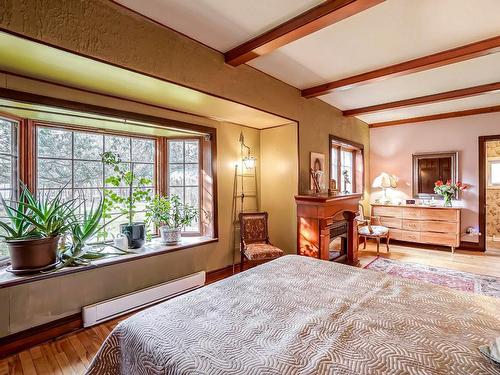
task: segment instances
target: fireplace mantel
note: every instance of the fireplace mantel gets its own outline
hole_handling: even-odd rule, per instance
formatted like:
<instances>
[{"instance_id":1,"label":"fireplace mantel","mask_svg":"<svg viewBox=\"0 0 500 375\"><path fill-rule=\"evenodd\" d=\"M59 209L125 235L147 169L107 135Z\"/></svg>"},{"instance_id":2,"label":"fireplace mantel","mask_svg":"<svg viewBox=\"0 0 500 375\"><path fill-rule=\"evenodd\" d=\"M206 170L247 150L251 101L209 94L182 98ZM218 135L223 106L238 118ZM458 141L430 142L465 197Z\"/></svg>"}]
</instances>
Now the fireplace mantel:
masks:
<instances>
[{"instance_id":1,"label":"fireplace mantel","mask_svg":"<svg viewBox=\"0 0 500 375\"><path fill-rule=\"evenodd\" d=\"M354 265L358 264L357 245L357 229L354 222L354 218L359 207L359 202L362 196L361 194L322 195L299 195L295 196L297 207L298 243L297 250L299 255L310 256L325 260L330 260L329 243L330 245L330 229L335 222L343 220L347 221L347 263Z\"/></svg>"}]
</instances>

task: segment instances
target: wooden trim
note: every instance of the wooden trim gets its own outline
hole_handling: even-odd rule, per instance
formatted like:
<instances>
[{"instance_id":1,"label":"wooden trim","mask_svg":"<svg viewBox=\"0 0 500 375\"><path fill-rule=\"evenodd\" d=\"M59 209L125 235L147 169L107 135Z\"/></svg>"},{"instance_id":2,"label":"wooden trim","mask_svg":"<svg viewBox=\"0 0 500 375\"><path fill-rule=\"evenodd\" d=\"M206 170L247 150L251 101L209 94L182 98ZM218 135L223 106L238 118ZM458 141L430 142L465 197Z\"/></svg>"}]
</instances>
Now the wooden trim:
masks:
<instances>
[{"instance_id":1,"label":"wooden trim","mask_svg":"<svg viewBox=\"0 0 500 375\"><path fill-rule=\"evenodd\" d=\"M245 63L259 56L270 53L276 49L324 28L379 4L386 0L330 0L306 11L291 19L256 37L230 50L224 54L225 62L233 66L237 66Z\"/></svg>"},{"instance_id":2,"label":"wooden trim","mask_svg":"<svg viewBox=\"0 0 500 375\"><path fill-rule=\"evenodd\" d=\"M500 36L496 36L491 38L451 49L415 59L352 76L312 87L302 90L302 96L308 98L324 95L341 88L348 89L390 78L406 75L423 71L491 54L500 51Z\"/></svg>"},{"instance_id":3,"label":"wooden trim","mask_svg":"<svg viewBox=\"0 0 500 375\"><path fill-rule=\"evenodd\" d=\"M183 122L181 121L168 119L160 117L110 108L72 101L34 94L8 89L4 88L0 88L0 97L7 99L24 103L38 104L43 105L56 107L78 111L120 118L124 117L131 120L144 122L181 130L186 130L209 134L213 134L216 129L211 127Z\"/></svg>"},{"instance_id":4,"label":"wooden trim","mask_svg":"<svg viewBox=\"0 0 500 375\"><path fill-rule=\"evenodd\" d=\"M351 182L353 189L353 194L364 194L365 190L365 176L366 171L365 160L364 145L347 139L335 136L336 135L329 134L329 179L331 179L332 162L331 157L331 151L333 147L338 147L338 153L337 158L340 167L341 161L341 154L342 146L338 144L333 146L334 143L342 143L353 147L352 153L353 161L353 177ZM361 152L361 157L363 161L362 186L362 192L356 192L357 181L356 180L356 151ZM338 168L337 175L337 187L340 192L341 185L340 181L341 177L341 173L340 168Z\"/></svg>"},{"instance_id":5,"label":"wooden trim","mask_svg":"<svg viewBox=\"0 0 500 375\"><path fill-rule=\"evenodd\" d=\"M479 230L480 234L479 239L479 250L486 251L486 188L487 184L486 177L486 142L491 141L500 141L500 134L497 135L481 136L478 137L478 148L479 156L478 154L479 182Z\"/></svg>"},{"instance_id":6,"label":"wooden trim","mask_svg":"<svg viewBox=\"0 0 500 375\"><path fill-rule=\"evenodd\" d=\"M397 108L403 108L425 104L457 99L478 95L498 90L500 90L500 82L492 83L445 92L408 99L401 100L387 103L374 105L365 107L348 110L341 112L345 116L353 116L377 112Z\"/></svg>"},{"instance_id":7,"label":"wooden trim","mask_svg":"<svg viewBox=\"0 0 500 375\"><path fill-rule=\"evenodd\" d=\"M80 312L51 322L47 323L16 333L0 338L0 358L16 353L63 335L81 329L83 326L82 316Z\"/></svg>"},{"instance_id":8,"label":"wooden trim","mask_svg":"<svg viewBox=\"0 0 500 375\"><path fill-rule=\"evenodd\" d=\"M491 113L500 112L500 105L496 106L486 107L467 110L444 113L424 116L403 119L369 124L369 128L376 128L390 126L395 126L409 123L413 123L431 121L442 119L461 117L483 114Z\"/></svg>"}]
</instances>

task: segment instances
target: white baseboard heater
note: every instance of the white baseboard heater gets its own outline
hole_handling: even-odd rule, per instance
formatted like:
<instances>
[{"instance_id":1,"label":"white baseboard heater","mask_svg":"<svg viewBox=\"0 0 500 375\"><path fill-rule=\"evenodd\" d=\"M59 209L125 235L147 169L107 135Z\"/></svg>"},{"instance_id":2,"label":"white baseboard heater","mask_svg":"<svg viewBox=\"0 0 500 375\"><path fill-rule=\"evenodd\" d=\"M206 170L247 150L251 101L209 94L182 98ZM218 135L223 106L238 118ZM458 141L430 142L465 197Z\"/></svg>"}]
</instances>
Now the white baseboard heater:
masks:
<instances>
[{"instance_id":1,"label":"white baseboard heater","mask_svg":"<svg viewBox=\"0 0 500 375\"><path fill-rule=\"evenodd\" d=\"M88 327L111 319L171 298L189 291L204 286L206 277L205 270L200 272L134 292L117 297L87 306L83 307L82 311L83 319L83 326Z\"/></svg>"}]
</instances>

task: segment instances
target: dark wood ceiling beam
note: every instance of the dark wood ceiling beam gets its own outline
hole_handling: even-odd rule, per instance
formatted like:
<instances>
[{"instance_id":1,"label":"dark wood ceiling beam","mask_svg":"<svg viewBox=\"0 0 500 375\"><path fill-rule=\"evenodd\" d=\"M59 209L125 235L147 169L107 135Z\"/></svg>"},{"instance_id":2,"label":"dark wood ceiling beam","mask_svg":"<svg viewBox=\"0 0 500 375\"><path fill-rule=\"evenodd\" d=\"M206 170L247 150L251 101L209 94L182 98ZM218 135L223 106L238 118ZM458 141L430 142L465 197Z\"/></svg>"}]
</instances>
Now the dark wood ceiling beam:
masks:
<instances>
[{"instance_id":1,"label":"dark wood ceiling beam","mask_svg":"<svg viewBox=\"0 0 500 375\"><path fill-rule=\"evenodd\" d=\"M403 108L444 101L453 100L478 95L500 90L500 82L495 83L492 83L440 93L392 102L359 108L343 111L343 116L354 116L371 113L394 109Z\"/></svg>"},{"instance_id":2,"label":"dark wood ceiling beam","mask_svg":"<svg viewBox=\"0 0 500 375\"><path fill-rule=\"evenodd\" d=\"M371 71L302 90L302 96L308 98L314 97L327 94L335 90L352 88L370 83L376 82L391 78L419 72L439 67L498 52L500 51L500 36L490 38L463 46L426 56Z\"/></svg>"},{"instance_id":3,"label":"dark wood ceiling beam","mask_svg":"<svg viewBox=\"0 0 500 375\"><path fill-rule=\"evenodd\" d=\"M369 128L375 128L401 125L411 123L424 122L442 119L469 116L473 115L500 112L500 105L496 105L498 106L494 106L472 109L445 113L423 116L410 118L391 121L382 122L369 124Z\"/></svg>"},{"instance_id":4,"label":"dark wood ceiling beam","mask_svg":"<svg viewBox=\"0 0 500 375\"><path fill-rule=\"evenodd\" d=\"M378 4L386 0L329 0L289 20L266 32L232 49L224 54L225 62L233 66L237 66L245 63L257 57L271 52L276 49L333 24L354 15Z\"/></svg>"}]
</instances>

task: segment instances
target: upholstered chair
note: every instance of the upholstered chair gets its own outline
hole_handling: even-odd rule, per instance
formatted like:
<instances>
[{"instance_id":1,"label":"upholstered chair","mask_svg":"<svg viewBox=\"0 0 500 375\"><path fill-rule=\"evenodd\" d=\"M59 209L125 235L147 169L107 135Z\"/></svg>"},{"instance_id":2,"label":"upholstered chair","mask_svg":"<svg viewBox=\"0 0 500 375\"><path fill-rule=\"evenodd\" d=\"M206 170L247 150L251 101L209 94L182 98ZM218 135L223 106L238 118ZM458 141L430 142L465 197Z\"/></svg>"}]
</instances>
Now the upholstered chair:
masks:
<instances>
[{"instance_id":1,"label":"upholstered chair","mask_svg":"<svg viewBox=\"0 0 500 375\"><path fill-rule=\"evenodd\" d=\"M363 239L364 244L363 249L366 249L366 244L367 238L371 238L376 240L377 244L377 255L379 255L380 239L385 237L386 243L387 252L389 252L390 233L390 229L382 225L379 217L368 217L364 215L364 208L362 204L359 204L359 214L356 218L357 222L358 222L357 226L359 239Z\"/></svg>"},{"instance_id":2,"label":"upholstered chair","mask_svg":"<svg viewBox=\"0 0 500 375\"><path fill-rule=\"evenodd\" d=\"M243 265L246 258L251 263L261 263L281 256L285 253L280 249L270 243L268 232L268 212L259 212L255 213L239 213L240 229L240 251L241 255L240 270L243 270Z\"/></svg>"}]
</instances>

